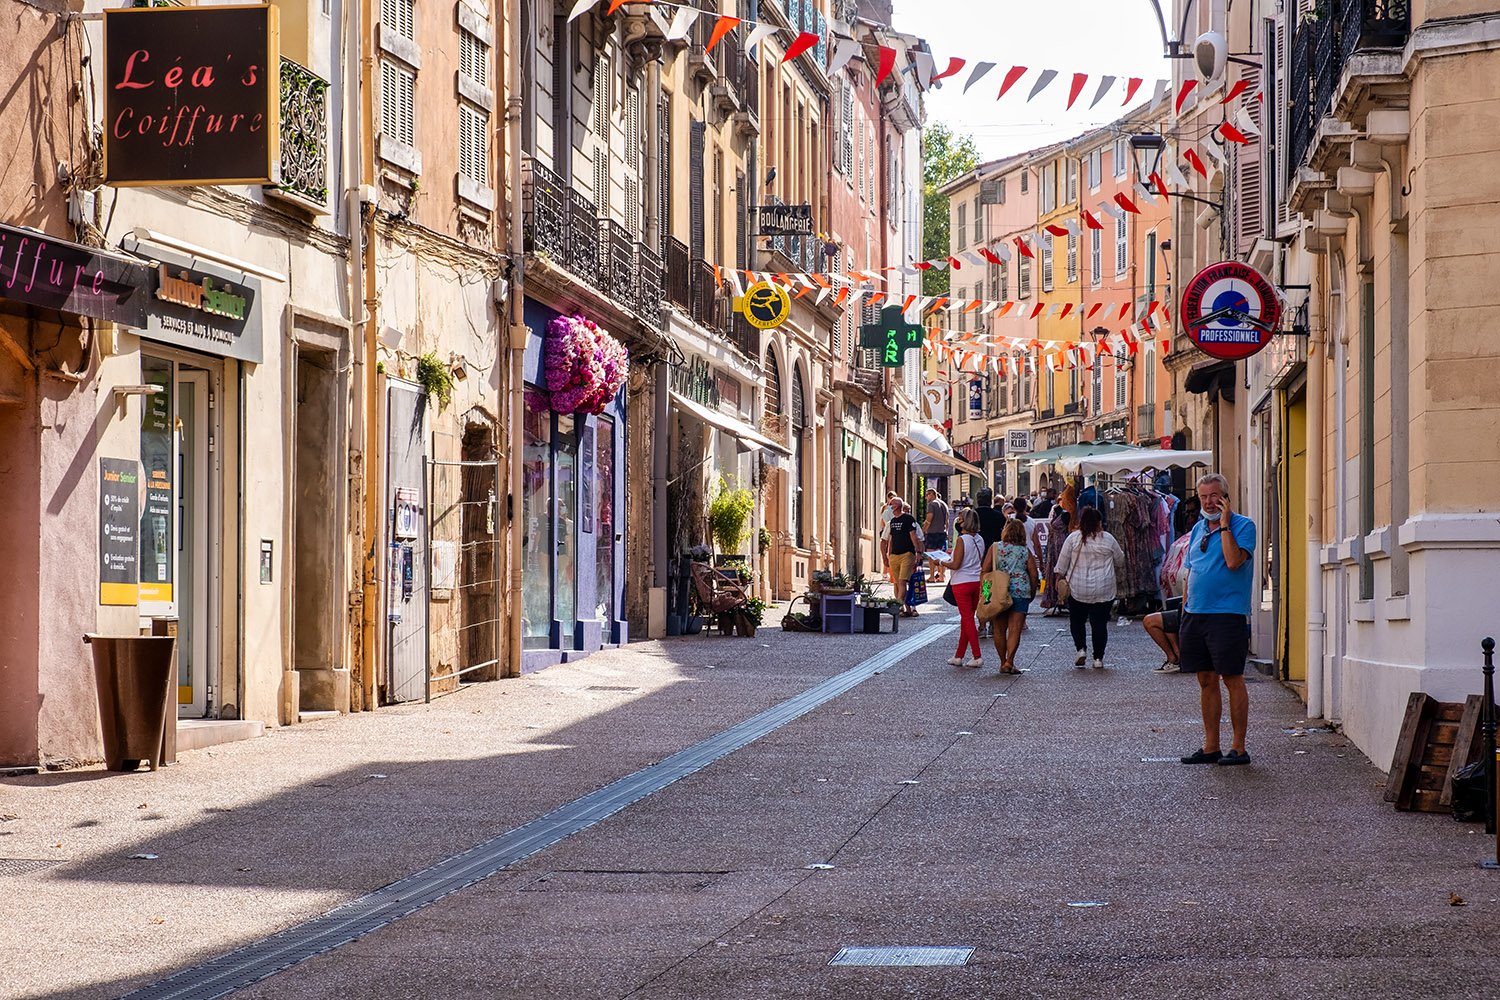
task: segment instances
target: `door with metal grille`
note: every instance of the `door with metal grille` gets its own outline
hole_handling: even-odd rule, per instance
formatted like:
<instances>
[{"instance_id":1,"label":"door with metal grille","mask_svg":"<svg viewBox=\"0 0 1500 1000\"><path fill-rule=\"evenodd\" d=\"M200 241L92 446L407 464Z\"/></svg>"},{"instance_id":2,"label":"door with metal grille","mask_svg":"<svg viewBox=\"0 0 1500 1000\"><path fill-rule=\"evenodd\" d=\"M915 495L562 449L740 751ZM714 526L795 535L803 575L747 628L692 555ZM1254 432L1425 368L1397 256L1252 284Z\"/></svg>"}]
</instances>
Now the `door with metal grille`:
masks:
<instances>
[{"instance_id":1,"label":"door with metal grille","mask_svg":"<svg viewBox=\"0 0 1500 1000\"><path fill-rule=\"evenodd\" d=\"M385 588L388 629L386 702L412 701L427 698L429 623L429 578L426 395L414 384L389 378L387 393L386 460L386 561Z\"/></svg>"},{"instance_id":2,"label":"door with metal grille","mask_svg":"<svg viewBox=\"0 0 1500 1000\"><path fill-rule=\"evenodd\" d=\"M460 682L496 678L500 640L498 558L498 501L500 486L498 462L488 430L465 435L463 461L429 461L431 626L430 695L435 696L457 690Z\"/></svg>"}]
</instances>

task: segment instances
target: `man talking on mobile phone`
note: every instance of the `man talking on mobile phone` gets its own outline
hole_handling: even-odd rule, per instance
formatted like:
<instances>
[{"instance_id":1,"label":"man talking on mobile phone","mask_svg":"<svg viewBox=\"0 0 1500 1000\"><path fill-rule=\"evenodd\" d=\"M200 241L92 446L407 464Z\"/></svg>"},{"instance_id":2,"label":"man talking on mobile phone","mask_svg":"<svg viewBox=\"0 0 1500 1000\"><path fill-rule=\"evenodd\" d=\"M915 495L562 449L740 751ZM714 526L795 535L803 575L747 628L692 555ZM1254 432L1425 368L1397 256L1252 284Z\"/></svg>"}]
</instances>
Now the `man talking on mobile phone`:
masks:
<instances>
[{"instance_id":1,"label":"man talking on mobile phone","mask_svg":"<svg viewBox=\"0 0 1500 1000\"><path fill-rule=\"evenodd\" d=\"M1256 545L1256 527L1252 519L1231 510L1228 479L1217 473L1199 478L1196 491L1201 508L1199 521L1192 527L1186 560L1188 581L1178 639L1181 671L1198 675L1205 740L1199 750L1180 759L1186 764L1242 765L1251 761L1245 746L1248 717L1248 695L1243 676L1249 651L1249 618L1254 575L1252 555ZM1221 681L1228 694L1232 739L1231 751L1223 753L1219 745L1222 708Z\"/></svg>"}]
</instances>

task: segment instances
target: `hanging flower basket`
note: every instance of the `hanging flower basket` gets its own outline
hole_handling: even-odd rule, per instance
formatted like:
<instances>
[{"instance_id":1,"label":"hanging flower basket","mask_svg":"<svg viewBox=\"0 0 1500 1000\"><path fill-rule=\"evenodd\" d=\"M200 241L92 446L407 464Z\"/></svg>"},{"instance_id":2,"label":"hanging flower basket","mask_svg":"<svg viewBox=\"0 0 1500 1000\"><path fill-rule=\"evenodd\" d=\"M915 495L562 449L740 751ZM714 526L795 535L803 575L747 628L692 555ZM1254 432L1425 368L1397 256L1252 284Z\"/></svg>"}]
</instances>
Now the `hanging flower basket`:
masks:
<instances>
[{"instance_id":1,"label":"hanging flower basket","mask_svg":"<svg viewBox=\"0 0 1500 1000\"><path fill-rule=\"evenodd\" d=\"M561 413L601 413L616 396L628 373L628 355L623 345L590 320L576 314L559 316L548 323L543 346L544 388L527 392L527 403L535 410L546 409Z\"/></svg>"}]
</instances>

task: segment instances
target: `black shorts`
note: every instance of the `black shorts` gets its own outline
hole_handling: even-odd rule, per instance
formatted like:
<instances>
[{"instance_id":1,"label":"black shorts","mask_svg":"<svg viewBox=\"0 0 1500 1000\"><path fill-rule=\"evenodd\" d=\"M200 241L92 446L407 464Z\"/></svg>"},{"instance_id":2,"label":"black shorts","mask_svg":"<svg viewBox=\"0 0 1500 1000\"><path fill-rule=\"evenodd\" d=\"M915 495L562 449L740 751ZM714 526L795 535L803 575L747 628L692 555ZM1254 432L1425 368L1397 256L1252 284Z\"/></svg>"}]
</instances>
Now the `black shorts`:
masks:
<instances>
[{"instance_id":1,"label":"black shorts","mask_svg":"<svg viewBox=\"0 0 1500 1000\"><path fill-rule=\"evenodd\" d=\"M1212 671L1221 676L1241 676L1244 672L1249 650L1249 629L1246 616L1237 614L1193 614L1183 613L1178 640L1181 671L1187 673Z\"/></svg>"},{"instance_id":2,"label":"black shorts","mask_svg":"<svg viewBox=\"0 0 1500 1000\"><path fill-rule=\"evenodd\" d=\"M940 532L924 534L924 544L926 549L934 551L946 551L947 543L947 537L945 533Z\"/></svg>"}]
</instances>

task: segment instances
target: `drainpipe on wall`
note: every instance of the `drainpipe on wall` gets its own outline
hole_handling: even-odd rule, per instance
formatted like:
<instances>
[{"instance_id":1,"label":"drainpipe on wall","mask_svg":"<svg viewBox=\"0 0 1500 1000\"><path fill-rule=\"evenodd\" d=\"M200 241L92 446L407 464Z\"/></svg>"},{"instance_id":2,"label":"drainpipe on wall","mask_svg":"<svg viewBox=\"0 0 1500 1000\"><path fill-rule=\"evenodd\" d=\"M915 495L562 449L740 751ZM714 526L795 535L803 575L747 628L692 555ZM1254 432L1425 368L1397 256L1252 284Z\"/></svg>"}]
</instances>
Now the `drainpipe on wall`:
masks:
<instances>
[{"instance_id":1,"label":"drainpipe on wall","mask_svg":"<svg viewBox=\"0 0 1500 1000\"><path fill-rule=\"evenodd\" d=\"M518 506L523 490L522 467L524 420L524 359L527 335L524 319L524 237L522 221L524 214L520 131L523 112L520 33L522 0L507 0L507 124L510 193L509 242L512 265L509 341L511 363L510 382L509 503L508 507L510 528L508 606L509 644L505 676L520 677L522 632L520 608L522 584L521 537Z\"/></svg>"},{"instance_id":2,"label":"drainpipe on wall","mask_svg":"<svg viewBox=\"0 0 1500 1000\"><path fill-rule=\"evenodd\" d=\"M361 710L372 711L376 701L379 597L377 552L379 515L377 503L378 479L375 470L378 421L375 416L377 391L375 309L378 301L373 268L374 241L372 228L367 232L361 205L361 186L373 182L373 164L368 161L362 139L364 124L371 119L374 100L372 58L363 55L362 28L370 19L369 0L347 3L344 48L345 73L356 67L358 88L351 97L347 76L344 89L346 225L349 235L349 287L352 340L357 338L354 418L354 439L361 452L363 511L363 557L361 561Z\"/></svg>"},{"instance_id":3,"label":"drainpipe on wall","mask_svg":"<svg viewBox=\"0 0 1500 1000\"><path fill-rule=\"evenodd\" d=\"M1309 719L1322 718L1324 710L1323 687L1323 660L1326 630L1321 560L1322 533L1324 369L1326 363L1327 345L1321 296L1309 296L1309 354L1307 371L1306 458L1306 489L1308 528L1306 550L1308 644L1306 669L1307 709ZM1326 251L1319 266L1325 270L1320 284L1322 292L1327 290Z\"/></svg>"}]
</instances>

